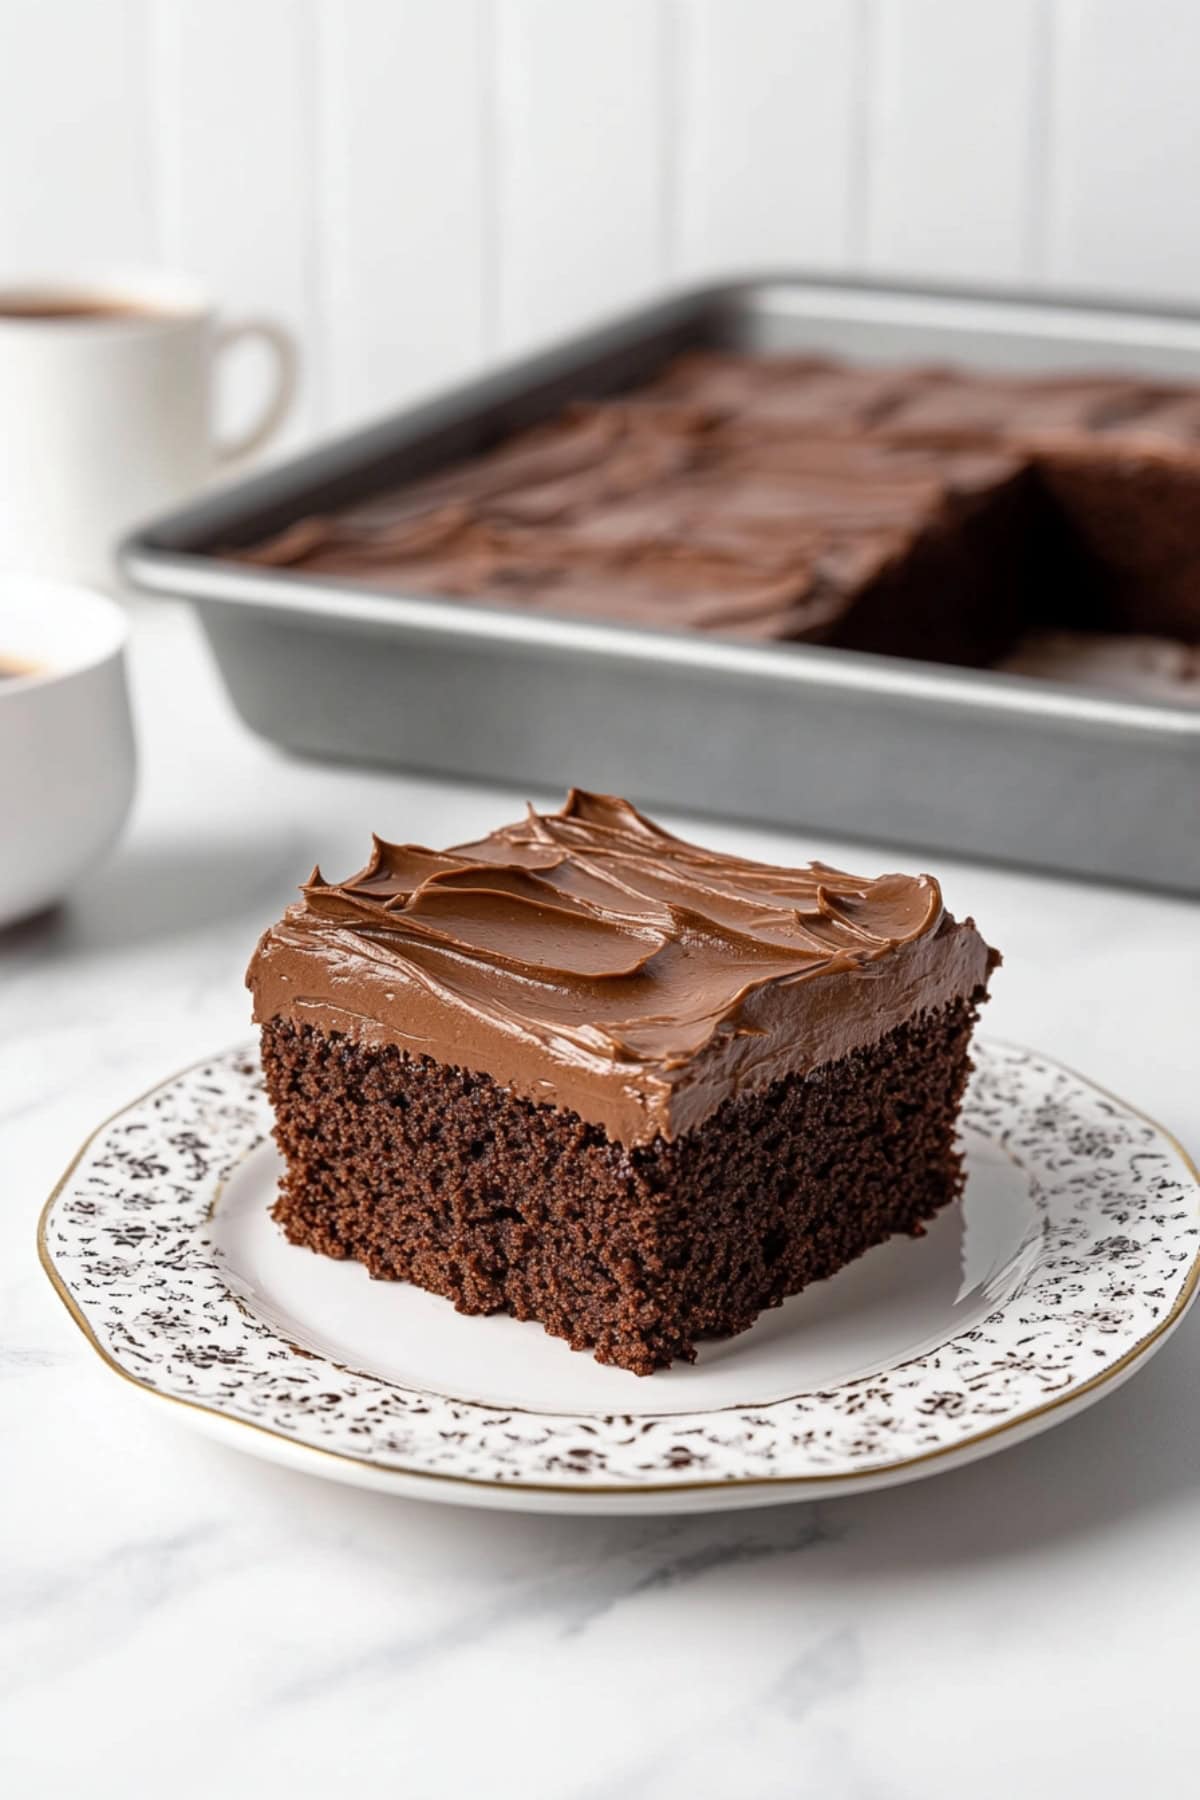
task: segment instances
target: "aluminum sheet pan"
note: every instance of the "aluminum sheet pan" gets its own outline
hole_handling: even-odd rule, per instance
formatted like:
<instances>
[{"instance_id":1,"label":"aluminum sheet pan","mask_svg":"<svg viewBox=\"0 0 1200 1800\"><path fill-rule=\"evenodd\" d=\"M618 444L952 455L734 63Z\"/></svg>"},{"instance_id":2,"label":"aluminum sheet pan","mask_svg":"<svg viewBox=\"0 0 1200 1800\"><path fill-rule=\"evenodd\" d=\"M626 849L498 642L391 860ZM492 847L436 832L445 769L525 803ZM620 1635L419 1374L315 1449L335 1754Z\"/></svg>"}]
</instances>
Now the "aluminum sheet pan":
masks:
<instances>
[{"instance_id":1,"label":"aluminum sheet pan","mask_svg":"<svg viewBox=\"0 0 1200 1800\"><path fill-rule=\"evenodd\" d=\"M1200 379L1200 316L842 283L787 277L685 293L216 493L135 533L121 549L124 571L140 588L194 602L237 710L253 729L291 751L554 788L574 782L656 803L1200 893L1200 709L1127 701L1025 677L796 645L756 645L381 592L348 581L241 565L212 556L215 546L254 541L296 519L419 476L557 412L570 399L611 393L644 380L681 349L701 345L825 352L862 361L948 360L1006 370L1107 368Z\"/></svg>"}]
</instances>

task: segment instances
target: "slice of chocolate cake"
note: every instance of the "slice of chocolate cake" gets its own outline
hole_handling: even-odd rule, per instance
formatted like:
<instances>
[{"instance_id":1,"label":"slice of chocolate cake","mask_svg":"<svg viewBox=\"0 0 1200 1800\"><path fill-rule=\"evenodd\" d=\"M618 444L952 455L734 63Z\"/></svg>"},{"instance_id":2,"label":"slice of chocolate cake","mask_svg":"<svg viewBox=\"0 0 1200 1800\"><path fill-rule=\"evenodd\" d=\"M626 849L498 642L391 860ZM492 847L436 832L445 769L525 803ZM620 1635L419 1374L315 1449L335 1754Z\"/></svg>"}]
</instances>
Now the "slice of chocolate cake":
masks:
<instances>
[{"instance_id":1,"label":"slice of chocolate cake","mask_svg":"<svg viewBox=\"0 0 1200 1800\"><path fill-rule=\"evenodd\" d=\"M367 867L341 884L313 875L300 902L262 936L248 971L285 1175L274 1213L290 1240L446 1296L464 1313L506 1310L639 1375L694 1353L700 1337L744 1331L758 1315L896 1232L913 1233L960 1192L963 1171L954 1138L975 1015L996 957L971 923L952 919L931 876L854 877L819 864L789 870L703 849L671 836L619 799L573 791L561 812L538 814L448 852L377 842Z\"/></svg>"},{"instance_id":2,"label":"slice of chocolate cake","mask_svg":"<svg viewBox=\"0 0 1200 1800\"><path fill-rule=\"evenodd\" d=\"M917 387L889 411L881 429L890 441L961 453L964 447L1003 447L1026 458L1040 480L1058 528L1059 544L1073 551L1069 564L1060 557L1057 576L1041 583L1032 624L1174 637L1186 644L1200 643L1200 391L1127 377L1098 375L1018 377L960 373Z\"/></svg>"}]
</instances>

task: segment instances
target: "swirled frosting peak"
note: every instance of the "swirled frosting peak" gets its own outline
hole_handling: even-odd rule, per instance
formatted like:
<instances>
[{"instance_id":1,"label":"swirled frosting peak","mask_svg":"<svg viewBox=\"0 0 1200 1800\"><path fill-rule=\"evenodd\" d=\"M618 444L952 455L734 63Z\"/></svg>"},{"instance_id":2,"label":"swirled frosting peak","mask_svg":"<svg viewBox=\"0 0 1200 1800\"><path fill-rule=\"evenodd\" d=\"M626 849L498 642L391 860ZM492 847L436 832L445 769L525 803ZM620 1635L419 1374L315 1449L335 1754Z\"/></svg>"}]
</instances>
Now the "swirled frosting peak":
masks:
<instances>
[{"instance_id":1,"label":"swirled frosting peak","mask_svg":"<svg viewBox=\"0 0 1200 1800\"><path fill-rule=\"evenodd\" d=\"M573 790L560 812L528 815L481 840L443 851L376 840L367 866L343 882L328 882L316 869L295 906L261 939L248 974L259 1022L279 1017L490 1075L523 1097L569 1109L627 1145L678 1135L702 1121L732 1094L762 1088L786 1073L808 1071L874 1040L915 1012L973 991L985 981L989 952L972 925L958 925L944 913L938 884L929 875L859 878L820 864L780 868L688 844L663 830L622 799Z\"/></svg>"}]
</instances>

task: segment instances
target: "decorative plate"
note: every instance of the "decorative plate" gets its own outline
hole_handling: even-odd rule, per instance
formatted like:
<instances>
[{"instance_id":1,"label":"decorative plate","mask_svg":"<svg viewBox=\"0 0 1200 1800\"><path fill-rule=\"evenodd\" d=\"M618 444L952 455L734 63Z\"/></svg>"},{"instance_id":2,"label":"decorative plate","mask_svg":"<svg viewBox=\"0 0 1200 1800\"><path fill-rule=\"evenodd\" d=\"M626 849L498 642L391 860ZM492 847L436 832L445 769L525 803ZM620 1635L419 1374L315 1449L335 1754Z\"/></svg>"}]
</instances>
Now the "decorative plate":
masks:
<instances>
[{"instance_id":1,"label":"decorative plate","mask_svg":"<svg viewBox=\"0 0 1200 1800\"><path fill-rule=\"evenodd\" d=\"M967 1461L1042 1430L1102 1396L1150 1356L1184 1315L1200 1275L1200 1175L1161 1128L1067 1070L1023 1049L981 1043L964 1119L969 1175L963 1203L941 1214L923 1239L895 1239L765 1316L745 1335L705 1345L698 1362L643 1379L598 1365L528 1323L457 1315L447 1302L288 1245L268 1215L279 1169L254 1050L242 1047L187 1070L121 1111L86 1143L47 1204L39 1232L43 1264L74 1319L110 1367L187 1419L253 1452L336 1479L431 1499L536 1510L652 1512L759 1505L901 1482Z\"/></svg>"}]
</instances>

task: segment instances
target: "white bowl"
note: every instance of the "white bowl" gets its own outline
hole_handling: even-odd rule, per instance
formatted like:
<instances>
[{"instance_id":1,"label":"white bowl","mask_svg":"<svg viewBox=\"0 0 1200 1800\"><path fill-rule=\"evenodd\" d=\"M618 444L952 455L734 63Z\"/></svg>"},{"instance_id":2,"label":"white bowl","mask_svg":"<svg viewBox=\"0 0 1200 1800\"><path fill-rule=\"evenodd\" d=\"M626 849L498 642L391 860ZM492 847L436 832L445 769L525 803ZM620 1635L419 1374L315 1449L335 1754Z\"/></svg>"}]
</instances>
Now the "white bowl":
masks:
<instances>
[{"instance_id":1,"label":"white bowl","mask_svg":"<svg viewBox=\"0 0 1200 1800\"><path fill-rule=\"evenodd\" d=\"M30 671L0 680L0 927L32 915L64 896L114 842L127 816L135 787L136 758L125 669L126 617L117 604L87 589L25 577L0 575L0 665Z\"/></svg>"}]
</instances>

